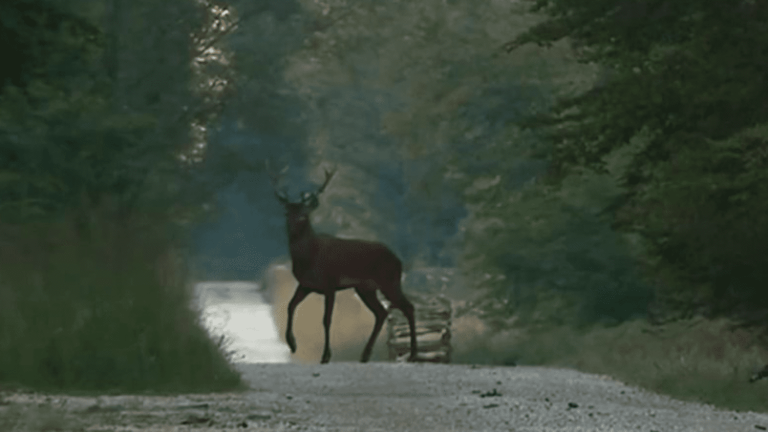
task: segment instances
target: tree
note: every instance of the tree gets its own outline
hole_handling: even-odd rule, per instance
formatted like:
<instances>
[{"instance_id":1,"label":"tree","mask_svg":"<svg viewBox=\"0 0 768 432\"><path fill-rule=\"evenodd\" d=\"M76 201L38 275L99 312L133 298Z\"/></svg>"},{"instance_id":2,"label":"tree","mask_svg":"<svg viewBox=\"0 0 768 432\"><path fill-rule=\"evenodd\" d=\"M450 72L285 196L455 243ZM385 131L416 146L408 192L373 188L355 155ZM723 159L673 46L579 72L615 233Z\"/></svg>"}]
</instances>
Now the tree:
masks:
<instances>
[{"instance_id":1,"label":"tree","mask_svg":"<svg viewBox=\"0 0 768 432\"><path fill-rule=\"evenodd\" d=\"M604 78L588 91L561 99L553 109L529 118L525 123L529 127L547 130L547 153L553 161L551 173L561 179L580 166L603 170L609 154L628 150L632 157L621 179L628 189L609 207L618 227L642 234L650 246L649 262L662 259L654 271L673 275L673 279L696 288L690 301L709 303L709 309L732 310L735 306L753 308L765 300L760 281L765 279L766 238L768 227L761 215L766 196L763 184L767 143L763 125L768 121L768 87L765 82L768 5L763 1L715 2L696 0L673 2L589 0L573 1L541 0L531 2L533 10L547 14L549 18L510 41L506 46L511 51L527 43L548 45L567 37L577 51L582 62L600 64Z\"/></svg>"},{"instance_id":2,"label":"tree","mask_svg":"<svg viewBox=\"0 0 768 432\"><path fill-rule=\"evenodd\" d=\"M13 57L15 67L2 77L4 86L0 91L0 325L5 330L0 336L0 380L40 389L207 390L237 387L240 375L232 369L220 347L208 338L195 312L188 307L191 300L177 252L185 245L187 227L210 197L208 188L201 188L196 164L187 162L192 140L190 130L194 118L208 118L193 108L199 95L192 92L191 54L196 52L189 35L200 25L198 5L188 0L111 2L71 1L21 0L0 4L0 35L9 37L0 48Z\"/></svg>"}]
</instances>

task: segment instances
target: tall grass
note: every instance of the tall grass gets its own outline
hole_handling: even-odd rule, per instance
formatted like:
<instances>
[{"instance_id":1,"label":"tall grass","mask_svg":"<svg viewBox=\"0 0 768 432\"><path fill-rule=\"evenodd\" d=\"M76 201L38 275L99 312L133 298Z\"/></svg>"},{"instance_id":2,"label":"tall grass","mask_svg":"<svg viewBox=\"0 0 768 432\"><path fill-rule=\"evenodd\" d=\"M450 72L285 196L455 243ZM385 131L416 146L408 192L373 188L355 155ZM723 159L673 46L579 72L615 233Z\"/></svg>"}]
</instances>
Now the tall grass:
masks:
<instances>
[{"instance_id":1,"label":"tall grass","mask_svg":"<svg viewBox=\"0 0 768 432\"><path fill-rule=\"evenodd\" d=\"M635 320L611 327L597 326L585 329L560 326L544 327L534 330L524 330L512 333L505 342L495 336L492 345L504 347L501 352L493 353L504 363L530 364L568 367L588 372L609 375L624 382L681 399L702 402L729 409L768 412L768 382L748 383L749 377L758 367L768 363L768 349L759 341L759 333L743 329L734 329L731 323L725 319L713 320L698 318L693 320L681 321L655 327L642 320Z\"/></svg>"},{"instance_id":2,"label":"tall grass","mask_svg":"<svg viewBox=\"0 0 768 432\"><path fill-rule=\"evenodd\" d=\"M0 381L3 385L45 391L154 392L207 392L241 388L240 376L228 361L220 346L211 340L202 326L197 313L190 308L191 292L186 288L183 275L167 276L173 269L163 257L174 242L164 225L147 217L113 220L98 212L93 212L85 219L73 217L54 222L43 222L12 226L0 225Z\"/></svg>"}]
</instances>

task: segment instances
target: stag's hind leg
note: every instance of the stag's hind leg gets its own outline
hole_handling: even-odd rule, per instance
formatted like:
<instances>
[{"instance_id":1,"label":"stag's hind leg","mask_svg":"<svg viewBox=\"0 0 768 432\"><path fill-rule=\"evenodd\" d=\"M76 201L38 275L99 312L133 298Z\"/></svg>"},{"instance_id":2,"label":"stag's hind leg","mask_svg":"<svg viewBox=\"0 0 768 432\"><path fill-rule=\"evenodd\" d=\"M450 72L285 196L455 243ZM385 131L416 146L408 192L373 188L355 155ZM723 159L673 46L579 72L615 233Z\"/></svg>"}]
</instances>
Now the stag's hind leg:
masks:
<instances>
[{"instance_id":1,"label":"stag's hind leg","mask_svg":"<svg viewBox=\"0 0 768 432\"><path fill-rule=\"evenodd\" d=\"M414 306L404 295L401 290L399 281L398 279L392 290L382 290L383 293L391 303L393 307L400 309L407 320L410 332L410 354L408 361L417 361L417 348L416 331L414 311Z\"/></svg>"},{"instance_id":2,"label":"stag's hind leg","mask_svg":"<svg viewBox=\"0 0 768 432\"><path fill-rule=\"evenodd\" d=\"M355 288L356 292L365 305L372 311L375 317L375 324L371 335L365 347L361 357L361 362L365 363L368 361L371 355L373 347L388 314L387 310L383 306L377 298L375 289L369 290L359 288Z\"/></svg>"},{"instance_id":3,"label":"stag's hind leg","mask_svg":"<svg viewBox=\"0 0 768 432\"><path fill-rule=\"evenodd\" d=\"M410 333L410 339L411 345L410 349L411 353L407 361L412 362L417 360L417 347L414 308L411 302L401 293L399 301L395 304L404 314L408 322Z\"/></svg>"},{"instance_id":4,"label":"stag's hind leg","mask_svg":"<svg viewBox=\"0 0 768 432\"><path fill-rule=\"evenodd\" d=\"M294 312L299 303L304 300L311 291L300 285L297 288L295 293L289 303L287 313L287 318L286 341L290 348L292 353L296 353L296 344L292 329Z\"/></svg>"},{"instance_id":5,"label":"stag's hind leg","mask_svg":"<svg viewBox=\"0 0 768 432\"><path fill-rule=\"evenodd\" d=\"M325 342L324 349L321 361L322 364L328 363L330 359L331 355L330 346L330 330L331 320L335 299L335 291L331 290L325 294L325 309L323 322L325 334Z\"/></svg>"}]
</instances>

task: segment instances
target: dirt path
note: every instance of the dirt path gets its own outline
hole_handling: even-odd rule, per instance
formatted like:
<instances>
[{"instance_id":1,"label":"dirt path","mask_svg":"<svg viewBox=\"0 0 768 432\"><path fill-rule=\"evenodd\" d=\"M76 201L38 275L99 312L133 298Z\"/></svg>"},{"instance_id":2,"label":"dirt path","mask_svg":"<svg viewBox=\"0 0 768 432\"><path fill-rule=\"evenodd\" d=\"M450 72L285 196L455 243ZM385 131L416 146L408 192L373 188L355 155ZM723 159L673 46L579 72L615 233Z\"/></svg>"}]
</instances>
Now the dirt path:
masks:
<instances>
[{"instance_id":1,"label":"dirt path","mask_svg":"<svg viewBox=\"0 0 768 432\"><path fill-rule=\"evenodd\" d=\"M524 367L477 367L457 365L372 363L333 363L313 366L289 364L242 365L242 369L253 390L244 394L190 395L175 397L118 396L87 398L19 394L6 395L0 409L0 430L5 431L282 431L623 431L700 431L723 432L758 431L768 427L768 415L719 411L707 406L681 402L632 388L608 378L567 370Z\"/></svg>"}]
</instances>

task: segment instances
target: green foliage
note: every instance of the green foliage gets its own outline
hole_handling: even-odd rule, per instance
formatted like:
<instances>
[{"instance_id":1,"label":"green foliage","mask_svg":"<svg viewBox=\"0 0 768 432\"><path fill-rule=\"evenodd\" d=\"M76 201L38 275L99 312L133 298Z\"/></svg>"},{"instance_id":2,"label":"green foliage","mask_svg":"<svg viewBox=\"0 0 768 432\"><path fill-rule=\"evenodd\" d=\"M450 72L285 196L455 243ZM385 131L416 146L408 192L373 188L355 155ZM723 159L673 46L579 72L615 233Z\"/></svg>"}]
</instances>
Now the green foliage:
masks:
<instances>
[{"instance_id":1,"label":"green foliage","mask_svg":"<svg viewBox=\"0 0 768 432\"><path fill-rule=\"evenodd\" d=\"M617 322L645 313L653 293L638 271L639 250L630 237L624 238L612 230L601 210L623 192L613 175L586 171L571 174L559 185L536 181L529 182L510 193L501 188L501 175L497 176L500 184L477 192L473 199L480 203L474 212L473 220L467 221L466 265L475 267L483 263L482 269L495 277L487 278L482 284L489 288L485 302L502 302L506 306L497 312L514 313L523 324L555 323L577 325L595 322Z\"/></svg>"},{"instance_id":2,"label":"green foliage","mask_svg":"<svg viewBox=\"0 0 768 432\"><path fill-rule=\"evenodd\" d=\"M238 120L246 127L272 136L281 136L290 139L304 139L304 127L302 123L306 120L297 109L297 96L288 90L283 76L286 65L284 59L301 46L303 35L300 21L289 15L299 6L296 0L274 0L257 2L236 0L230 2L233 11L237 16L238 30L227 37L227 47L236 53L237 62L234 66L238 76L238 97L232 100L230 106L236 107Z\"/></svg>"},{"instance_id":3,"label":"green foliage","mask_svg":"<svg viewBox=\"0 0 768 432\"><path fill-rule=\"evenodd\" d=\"M97 204L106 197L120 202L121 211L136 211L139 197L145 190L147 176L154 172L179 171L180 167L173 152L178 147L159 143L153 136L161 123L156 113L141 109L126 113L115 110L111 85L101 68L104 55L101 30L65 9L59 9L50 2L38 1L6 4L5 29L19 43L30 48L18 54L14 61L21 65L27 65L7 80L11 84L3 88L0 100L0 168L4 181L0 182L0 213L5 221L24 221L29 218L54 217L69 209L82 205L83 198Z\"/></svg>"},{"instance_id":4,"label":"green foliage","mask_svg":"<svg viewBox=\"0 0 768 432\"><path fill-rule=\"evenodd\" d=\"M764 304L767 299L764 284L768 252L768 161L766 150L768 130L764 124L744 131L727 140L695 142L678 149L669 161L658 164L653 180L639 192L633 205L623 208L618 219L632 227L650 240L654 249L668 266L672 267L689 286L705 286L704 299L722 311L738 305Z\"/></svg>"},{"instance_id":5,"label":"green foliage","mask_svg":"<svg viewBox=\"0 0 768 432\"><path fill-rule=\"evenodd\" d=\"M639 175L643 168L668 159L680 141L692 139L721 139L766 120L768 113L764 105L766 89L762 79L766 58L763 48L768 41L765 25L768 9L760 3L742 2L734 4L693 0L669 4L604 0L560 1L535 1L535 9L547 13L551 18L522 34L511 43L510 49L528 42L551 43L568 36L578 51L582 61L599 63L607 72L602 82L584 94L563 99L551 113L538 118L561 126L550 135L554 162L560 166L584 165L601 167L604 157L644 129L650 130L653 136L647 148L637 156L635 174ZM560 28L558 32L544 31L554 26Z\"/></svg>"},{"instance_id":6,"label":"green foliage","mask_svg":"<svg viewBox=\"0 0 768 432\"><path fill-rule=\"evenodd\" d=\"M521 123L546 133L547 152L553 164L552 174L562 180L571 170L585 167L603 171L611 154L628 151L633 138L644 135L645 143L629 152L631 156L620 179L627 190L609 206L619 228L642 235L649 248L645 259L654 273L668 280L661 297L682 298L718 311L761 308L765 297L760 281L765 279L765 167L763 154L768 146L763 129L768 117L765 101L768 93L765 81L768 9L762 2L747 1L732 3L692 0L670 3L634 1L586 0L574 1L542 0L532 2L534 9L548 14L548 19L526 31L506 46L510 51L530 42L547 45L567 37L578 53L580 61L599 64L603 75L592 89L561 98L551 110L542 110Z\"/></svg>"},{"instance_id":7,"label":"green foliage","mask_svg":"<svg viewBox=\"0 0 768 432\"><path fill-rule=\"evenodd\" d=\"M4 66L0 72L0 90L7 85L26 87L32 79L44 77L50 78L62 75L70 75L85 62L97 55L102 39L102 31L90 22L72 13L57 2L42 0L18 0L0 5L0 55L4 60Z\"/></svg>"},{"instance_id":8,"label":"green foliage","mask_svg":"<svg viewBox=\"0 0 768 432\"><path fill-rule=\"evenodd\" d=\"M107 222L108 216L91 213L85 239L76 217L67 217L58 222L33 223L22 226L1 225L0 261L0 383L49 391L118 391L123 392L150 391L217 391L235 388L239 385L239 373L232 368L221 349L207 335L193 310L189 308L191 298L182 273L172 278L158 278L158 273L171 271L163 259L168 244L173 242L164 226L147 217Z\"/></svg>"},{"instance_id":9,"label":"green foliage","mask_svg":"<svg viewBox=\"0 0 768 432\"><path fill-rule=\"evenodd\" d=\"M197 111L188 108L196 98L191 92L190 33L196 24L197 6L185 0L161 2L113 0L105 9L102 1L82 0L64 3L42 0L26 0L0 4L0 35L11 38L0 45L15 67L0 76L3 86L0 92L0 323L0 382L42 389L205 391L238 387L239 378L218 346L210 340L189 305L190 299L183 280L170 283L158 275L173 265L159 263L165 253L184 247L188 224L201 216L211 193L183 153L189 148L191 122Z\"/></svg>"},{"instance_id":10,"label":"green foliage","mask_svg":"<svg viewBox=\"0 0 768 432\"><path fill-rule=\"evenodd\" d=\"M24 90L12 87L6 89L0 108L0 130L4 139L1 152L6 180L0 189L3 200L2 210L6 220L24 220L29 217L60 214L63 210L78 205L83 194L94 203L107 196L122 200L128 207L143 186L143 178L154 162L159 164L158 154L144 144L140 138L155 126L152 117L144 115L110 115L106 101L96 95L71 91L63 92L57 91L42 81L34 81Z\"/></svg>"}]
</instances>

